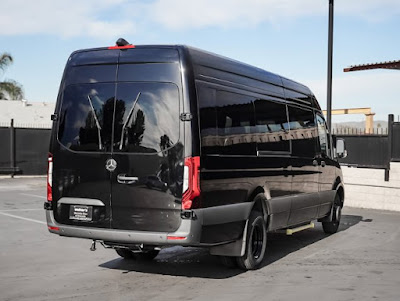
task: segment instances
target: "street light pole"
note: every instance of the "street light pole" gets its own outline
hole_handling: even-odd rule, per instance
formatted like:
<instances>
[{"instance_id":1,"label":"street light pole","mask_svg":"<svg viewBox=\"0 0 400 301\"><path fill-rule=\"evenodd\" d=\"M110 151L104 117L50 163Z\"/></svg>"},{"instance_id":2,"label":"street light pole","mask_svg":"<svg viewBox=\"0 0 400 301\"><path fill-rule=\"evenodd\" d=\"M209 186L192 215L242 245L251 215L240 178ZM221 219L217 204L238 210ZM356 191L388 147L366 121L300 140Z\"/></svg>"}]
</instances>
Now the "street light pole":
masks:
<instances>
[{"instance_id":1,"label":"street light pole","mask_svg":"<svg viewBox=\"0 0 400 301\"><path fill-rule=\"evenodd\" d=\"M329 0L329 17L328 40L328 63L327 86L327 119L328 129L331 133L332 131L332 77L332 68L333 46L333 34L334 4L334 0Z\"/></svg>"}]
</instances>

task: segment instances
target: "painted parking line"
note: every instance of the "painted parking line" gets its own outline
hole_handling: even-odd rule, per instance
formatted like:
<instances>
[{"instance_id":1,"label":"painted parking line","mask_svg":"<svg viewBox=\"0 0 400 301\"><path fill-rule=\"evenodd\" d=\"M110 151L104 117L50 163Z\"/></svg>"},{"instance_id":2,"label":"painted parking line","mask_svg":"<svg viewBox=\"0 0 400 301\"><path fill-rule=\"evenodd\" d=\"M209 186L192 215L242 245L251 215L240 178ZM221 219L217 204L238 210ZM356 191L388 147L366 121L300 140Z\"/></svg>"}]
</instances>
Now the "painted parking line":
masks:
<instances>
[{"instance_id":1,"label":"painted parking line","mask_svg":"<svg viewBox=\"0 0 400 301\"><path fill-rule=\"evenodd\" d=\"M23 193L19 193L19 194L27 196L39 198L44 199L46 199L46 197L38 195L32 194Z\"/></svg>"},{"instance_id":2,"label":"painted parking line","mask_svg":"<svg viewBox=\"0 0 400 301\"><path fill-rule=\"evenodd\" d=\"M45 224L45 225L48 223L41 221L32 219L19 216L18 216L11 214L3 212L0 212L0 215L2 215L14 218L23 220L32 222L41 224Z\"/></svg>"},{"instance_id":3,"label":"painted parking line","mask_svg":"<svg viewBox=\"0 0 400 301\"><path fill-rule=\"evenodd\" d=\"M30 209L8 209L0 210L0 212L18 211L34 211L45 210L42 208L34 208Z\"/></svg>"}]
</instances>

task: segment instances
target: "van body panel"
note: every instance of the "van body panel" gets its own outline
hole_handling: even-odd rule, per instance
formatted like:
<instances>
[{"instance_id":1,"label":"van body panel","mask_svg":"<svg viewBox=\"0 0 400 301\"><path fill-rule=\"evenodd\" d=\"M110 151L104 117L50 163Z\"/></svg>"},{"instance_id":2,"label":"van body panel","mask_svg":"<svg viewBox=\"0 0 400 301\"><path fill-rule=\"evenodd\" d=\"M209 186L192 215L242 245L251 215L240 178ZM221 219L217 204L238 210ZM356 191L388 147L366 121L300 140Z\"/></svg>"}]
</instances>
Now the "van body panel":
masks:
<instances>
[{"instance_id":1,"label":"van body panel","mask_svg":"<svg viewBox=\"0 0 400 301\"><path fill-rule=\"evenodd\" d=\"M91 227L99 227L131 230L168 232L178 230L180 222L184 154L183 149L183 128L180 118L183 108L181 77L178 50L171 48L153 48L151 49L131 49L122 51L104 50L83 51L72 54L68 62L60 91L57 134L58 145L51 150L54 158L54 179L62 191L58 195L55 190L54 205L62 197L74 197L79 203L79 197L97 199L105 204L104 208L100 208L89 206L89 210L93 210L93 220L72 220L70 211L74 205L65 203L54 206L56 220L61 223ZM72 172L76 178L73 189L61 182ZM106 169L107 160L114 160L116 164L115 170L110 171ZM55 152L54 148L62 149L61 153ZM62 166L61 161L65 162L67 167ZM99 221L95 220L99 214Z\"/></svg>"},{"instance_id":2,"label":"van body panel","mask_svg":"<svg viewBox=\"0 0 400 301\"><path fill-rule=\"evenodd\" d=\"M55 220L61 224L75 225L106 228L110 228L111 212L111 186L109 174L105 168L105 163L109 156L105 154L76 153L62 148L57 151L53 151L53 201L55 205L53 207ZM96 199L102 202L104 206L99 203L95 205L91 205L93 211L92 221L91 222L70 219L72 205L88 205L87 199ZM57 202L60 200L64 200L69 197L70 202Z\"/></svg>"},{"instance_id":3,"label":"van body panel","mask_svg":"<svg viewBox=\"0 0 400 301\"><path fill-rule=\"evenodd\" d=\"M322 166L321 163L319 164L320 174L319 180L320 186L319 185L320 197L319 196L320 203L319 218L326 216L330 211L336 195L336 190L332 189L332 183L335 183L337 175L337 171L341 169L337 161L335 161L329 158L324 158L323 160L319 158L319 161L324 161L326 166Z\"/></svg>"},{"instance_id":4,"label":"van body panel","mask_svg":"<svg viewBox=\"0 0 400 301\"><path fill-rule=\"evenodd\" d=\"M293 225L310 220L315 219L317 216L320 204L318 192L319 192L319 168L313 164L314 158L297 158L292 160L292 193L293 197L292 201L291 212L288 224Z\"/></svg>"},{"instance_id":5,"label":"van body panel","mask_svg":"<svg viewBox=\"0 0 400 301\"><path fill-rule=\"evenodd\" d=\"M111 176L112 190L112 228L149 231L174 231L180 226L180 220L183 173L183 165L184 157L181 139L180 118L180 105L179 89L176 84L168 82L118 82L116 89L117 104L115 108L114 129L114 141L112 157L117 163L117 167ZM180 79L175 74L172 79ZM179 68L174 68L179 73Z\"/></svg>"},{"instance_id":6,"label":"van body panel","mask_svg":"<svg viewBox=\"0 0 400 301\"><path fill-rule=\"evenodd\" d=\"M331 156L331 145L323 147L324 139L317 128L317 116L322 115L319 104L308 87L270 72L230 59L187 46L154 46L150 45L121 50L101 48L74 52L68 61L61 84L56 109L57 119L54 123L50 146L53 157L53 210L46 213L48 224L60 229L50 231L65 236L88 238L122 245L143 244L154 245L216 246L241 241L247 220L255 205L254 197L260 193L265 195L263 207L269 231L295 226L330 214L337 187L341 187L342 176L339 164ZM191 210L182 211L182 198L185 158L200 156L200 171L199 175L200 195L193 200ZM71 210L87 210L91 210L91 221L71 219ZM115 169L107 170L106 166L112 159ZM322 116L318 126L325 123ZM341 183L333 185L338 177ZM169 240L170 235L179 240Z\"/></svg>"},{"instance_id":7,"label":"van body panel","mask_svg":"<svg viewBox=\"0 0 400 301\"><path fill-rule=\"evenodd\" d=\"M162 157L157 154L153 155L140 155L118 154L114 153L113 157L117 163L117 168L111 176L112 190L112 220L111 227L117 229L149 231L161 231L165 232L174 231L179 227L181 220L182 170L179 165L182 161L182 147L178 145L168 151L177 153L176 161L171 160L167 157ZM180 168L180 175L175 171Z\"/></svg>"},{"instance_id":8,"label":"van body panel","mask_svg":"<svg viewBox=\"0 0 400 301\"><path fill-rule=\"evenodd\" d=\"M167 245L202 246L208 246L208 244L200 244L200 237L202 228L201 219L202 221L201 211L195 213L199 218L195 220L187 219L182 221L179 227L176 231L172 232L145 231L135 230L131 230L96 228L78 225L71 225L59 224L54 218L53 212L48 210L46 213L47 226L52 227L49 231L62 236L84 238L106 242L110 242L132 245L137 244L160 245L158 246ZM167 236L180 237L184 237L186 238L178 241L174 240L169 240ZM58 228L58 230L54 230L54 228Z\"/></svg>"}]
</instances>

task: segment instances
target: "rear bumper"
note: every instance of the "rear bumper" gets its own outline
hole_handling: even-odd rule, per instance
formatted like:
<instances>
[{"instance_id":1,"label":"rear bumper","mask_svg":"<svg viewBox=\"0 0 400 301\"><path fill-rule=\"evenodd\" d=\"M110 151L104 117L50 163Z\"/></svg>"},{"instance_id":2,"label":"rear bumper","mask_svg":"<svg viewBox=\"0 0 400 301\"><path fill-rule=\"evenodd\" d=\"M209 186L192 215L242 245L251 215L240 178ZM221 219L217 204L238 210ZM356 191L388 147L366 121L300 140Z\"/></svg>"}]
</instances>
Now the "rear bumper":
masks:
<instances>
[{"instance_id":1,"label":"rear bumper","mask_svg":"<svg viewBox=\"0 0 400 301\"><path fill-rule=\"evenodd\" d=\"M253 203L241 203L239 204L228 205L209 208L197 209L193 209L194 217L182 220L179 228L173 232L160 232L140 231L87 227L67 225L57 223L52 210L46 210L46 215L48 227L50 232L62 236L82 238L124 244L144 244L161 246L168 245L195 246L211 247L231 242L222 229L231 223L239 221L246 221L250 213ZM205 236L209 235L213 236L221 230L220 238L211 243L203 243L210 240ZM213 228L213 233L206 231L202 233L206 226L218 226ZM185 239L175 239L183 237Z\"/></svg>"},{"instance_id":2,"label":"rear bumper","mask_svg":"<svg viewBox=\"0 0 400 301\"><path fill-rule=\"evenodd\" d=\"M138 244L165 245L199 246L202 226L202 215L200 211L198 216L197 214L195 219L183 219L179 228L174 232L159 232L139 231L112 229L98 228L80 227L60 224L55 221L53 212L50 210L46 210L46 215L48 227L50 232L61 236L83 238L117 243ZM185 239L168 239L168 237L185 237Z\"/></svg>"}]
</instances>

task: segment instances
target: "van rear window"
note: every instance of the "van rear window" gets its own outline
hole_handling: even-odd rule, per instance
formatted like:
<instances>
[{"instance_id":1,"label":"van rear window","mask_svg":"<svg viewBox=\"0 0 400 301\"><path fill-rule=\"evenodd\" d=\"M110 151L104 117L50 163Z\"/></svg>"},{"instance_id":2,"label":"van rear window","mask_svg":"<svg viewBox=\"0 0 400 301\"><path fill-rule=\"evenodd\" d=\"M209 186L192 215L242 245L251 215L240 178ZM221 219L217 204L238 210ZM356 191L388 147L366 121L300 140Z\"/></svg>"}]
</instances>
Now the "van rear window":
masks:
<instances>
[{"instance_id":1,"label":"van rear window","mask_svg":"<svg viewBox=\"0 0 400 301\"><path fill-rule=\"evenodd\" d=\"M114 140L114 151L119 152L142 153L155 153L167 150L177 143L179 139L179 97L178 88L175 84L169 83L117 83L117 97L115 115Z\"/></svg>"},{"instance_id":2,"label":"van rear window","mask_svg":"<svg viewBox=\"0 0 400 301\"><path fill-rule=\"evenodd\" d=\"M114 105L115 83L102 83L100 84L88 84L70 85L64 90L58 133L58 138L61 144L72 150L79 151L108 151L111 147L111 140L112 122Z\"/></svg>"},{"instance_id":3,"label":"van rear window","mask_svg":"<svg viewBox=\"0 0 400 301\"><path fill-rule=\"evenodd\" d=\"M64 90L59 124L58 139L63 146L74 151L111 152L156 153L166 150L176 144L179 139L179 89L174 83L159 83L155 82L137 83L130 83L102 83L70 85ZM114 126L114 141L112 141L112 130Z\"/></svg>"}]
</instances>

